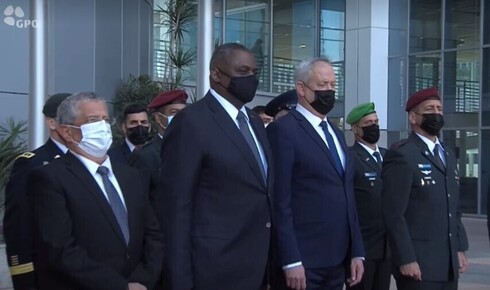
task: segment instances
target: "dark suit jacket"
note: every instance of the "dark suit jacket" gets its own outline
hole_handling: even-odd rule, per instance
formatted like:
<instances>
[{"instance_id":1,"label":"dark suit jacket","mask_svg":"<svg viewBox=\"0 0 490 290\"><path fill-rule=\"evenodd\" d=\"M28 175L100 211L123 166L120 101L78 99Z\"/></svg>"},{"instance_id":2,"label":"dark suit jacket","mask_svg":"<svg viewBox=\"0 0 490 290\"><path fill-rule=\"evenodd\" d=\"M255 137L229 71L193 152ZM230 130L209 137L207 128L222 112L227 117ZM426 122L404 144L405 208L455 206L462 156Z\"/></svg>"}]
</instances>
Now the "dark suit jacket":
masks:
<instances>
[{"instance_id":1,"label":"dark suit jacket","mask_svg":"<svg viewBox=\"0 0 490 290\"><path fill-rule=\"evenodd\" d=\"M165 222L167 256L166 263L169 279L170 289L175 290L193 289L200 290L218 289L229 290L258 290L264 281L270 244L271 218L269 196L270 191L262 176L259 165L241 132L225 110L209 92L204 98L180 111L167 129L162 146L162 184L161 191L165 198L164 218ZM270 152L264 127L259 116L250 110L247 110L252 128L264 150L267 161L271 165ZM274 175L270 165L267 178L269 185Z\"/></svg>"},{"instance_id":2,"label":"dark suit jacket","mask_svg":"<svg viewBox=\"0 0 490 290\"><path fill-rule=\"evenodd\" d=\"M366 259L374 259L378 260L387 258L387 246L386 227L383 220L381 208L382 200L381 194L382 190L381 167L369 152L357 142L350 148L353 158L355 166L355 175L354 182L356 203L358 215L364 246L366 253ZM384 148L379 148L381 155L384 156L387 150Z\"/></svg>"},{"instance_id":3,"label":"dark suit jacket","mask_svg":"<svg viewBox=\"0 0 490 290\"><path fill-rule=\"evenodd\" d=\"M301 261L305 268L323 268L340 265L350 258L359 257L364 257L362 239L358 223L355 203L353 182L354 174L354 168L351 156L342 133L335 125L331 124L335 132L345 154L346 160L345 172L343 177L337 172L327 146L305 117L295 110L291 110L289 114L268 126L267 130L274 157L276 174L274 186L274 215L276 228L279 259L282 266Z\"/></svg>"},{"instance_id":4,"label":"dark suit jacket","mask_svg":"<svg viewBox=\"0 0 490 290\"><path fill-rule=\"evenodd\" d=\"M143 186L136 171L125 165L116 163L112 164L113 170L123 193L128 214L130 231L130 243L126 246L120 229L108 201L93 177L80 160L70 153L46 166L34 170L29 177L28 186L28 193L33 203L34 215L35 244L38 255L34 258L40 289L89 289L126 290L129 282L138 282L151 289L159 274L163 257L162 235L158 230L158 225L147 200L146 193L142 190Z\"/></svg>"},{"instance_id":5,"label":"dark suit jacket","mask_svg":"<svg viewBox=\"0 0 490 290\"><path fill-rule=\"evenodd\" d=\"M108 153L106 154L110 156L111 162L117 162L125 164L127 164L131 153L130 149L127 144L125 139L121 143L109 149Z\"/></svg>"},{"instance_id":6,"label":"dark suit jacket","mask_svg":"<svg viewBox=\"0 0 490 290\"><path fill-rule=\"evenodd\" d=\"M396 267L394 275L399 276L399 266L413 262L418 262L421 270L423 280L432 281L445 281L457 279L459 274L459 268L457 251L466 251L468 247L467 236L461 220L461 213L459 209L459 179L456 159L454 153L447 147L443 145L445 152L446 168L441 168L434 162L434 157L423 140L413 132L407 140L400 142L385 154L382 174L383 180L383 212L387 226L393 261Z\"/></svg>"},{"instance_id":7,"label":"dark suit jacket","mask_svg":"<svg viewBox=\"0 0 490 290\"><path fill-rule=\"evenodd\" d=\"M162 215L163 208L159 207L162 203L161 197L158 189L160 182L160 155L162 140L162 138L156 135L151 142L147 143L140 151L134 152L131 154L128 161L129 165L139 170L149 192L149 199L160 224L163 224Z\"/></svg>"},{"instance_id":8,"label":"dark suit jacket","mask_svg":"<svg viewBox=\"0 0 490 290\"><path fill-rule=\"evenodd\" d=\"M30 222L30 214L29 205L26 196L26 187L28 174L33 169L49 163L64 154L52 140L48 139L46 143L32 152L27 152L19 156L13 165L9 180L6 186L4 226L4 231L6 246L8 264L12 269L23 268L21 271L12 270L12 276L13 286L19 290L35 288L36 284L33 268L30 266L32 262L32 244Z\"/></svg>"}]
</instances>

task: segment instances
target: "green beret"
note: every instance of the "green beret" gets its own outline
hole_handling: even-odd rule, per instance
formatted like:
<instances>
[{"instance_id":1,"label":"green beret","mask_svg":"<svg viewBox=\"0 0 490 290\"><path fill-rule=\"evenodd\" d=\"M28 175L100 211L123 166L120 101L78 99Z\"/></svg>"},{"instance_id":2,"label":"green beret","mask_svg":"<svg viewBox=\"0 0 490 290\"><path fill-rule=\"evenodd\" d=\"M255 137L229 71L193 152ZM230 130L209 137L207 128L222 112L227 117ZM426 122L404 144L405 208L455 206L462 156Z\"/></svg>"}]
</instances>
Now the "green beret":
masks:
<instances>
[{"instance_id":1,"label":"green beret","mask_svg":"<svg viewBox=\"0 0 490 290\"><path fill-rule=\"evenodd\" d=\"M364 103L357 106L351 110L346 119L346 122L351 125L356 123L362 118L365 116L376 112L375 110L375 106L373 102L369 102L371 103Z\"/></svg>"}]
</instances>

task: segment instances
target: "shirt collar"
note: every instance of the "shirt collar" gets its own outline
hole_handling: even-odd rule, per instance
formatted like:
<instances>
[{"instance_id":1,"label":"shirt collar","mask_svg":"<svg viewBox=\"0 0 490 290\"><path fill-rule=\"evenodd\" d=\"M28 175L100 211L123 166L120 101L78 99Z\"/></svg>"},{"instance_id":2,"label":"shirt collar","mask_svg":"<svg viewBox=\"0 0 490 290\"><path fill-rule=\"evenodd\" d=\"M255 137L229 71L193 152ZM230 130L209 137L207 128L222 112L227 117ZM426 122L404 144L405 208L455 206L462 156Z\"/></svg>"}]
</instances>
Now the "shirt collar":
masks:
<instances>
[{"instance_id":1,"label":"shirt collar","mask_svg":"<svg viewBox=\"0 0 490 290\"><path fill-rule=\"evenodd\" d=\"M108 168L109 170L109 177L112 173L112 166L110 160L110 158L107 154L105 161L101 164L100 165L97 163L87 158L72 151L69 151L75 156L76 156L89 171L94 177L97 173L97 171L100 166L104 166Z\"/></svg>"},{"instance_id":2,"label":"shirt collar","mask_svg":"<svg viewBox=\"0 0 490 290\"><path fill-rule=\"evenodd\" d=\"M376 149L374 150L369 147L361 142L356 142L360 145L365 149L367 150L369 154L374 156L373 154L376 152L380 153L378 146L376 144Z\"/></svg>"},{"instance_id":3,"label":"shirt collar","mask_svg":"<svg viewBox=\"0 0 490 290\"><path fill-rule=\"evenodd\" d=\"M125 141L127 145L130 150L131 153L135 148L136 146L129 141L127 137L126 136Z\"/></svg>"},{"instance_id":4,"label":"shirt collar","mask_svg":"<svg viewBox=\"0 0 490 290\"><path fill-rule=\"evenodd\" d=\"M436 137L436 141L434 142L426 137L418 133L416 133L427 146L431 153L434 149L437 143L439 145L439 149L444 151L444 149L441 144L437 136Z\"/></svg>"},{"instance_id":5,"label":"shirt collar","mask_svg":"<svg viewBox=\"0 0 490 290\"><path fill-rule=\"evenodd\" d=\"M215 90L211 89L210 88L210 92L213 96L221 105L230 116L233 120L236 120L239 110L227 100L216 92ZM242 106L240 110L240 111L244 113L248 121L249 119L245 106Z\"/></svg>"},{"instance_id":6,"label":"shirt collar","mask_svg":"<svg viewBox=\"0 0 490 290\"><path fill-rule=\"evenodd\" d=\"M65 155L66 153L68 150L68 149L65 145L58 141L53 138L50 137L50 138L58 147Z\"/></svg>"},{"instance_id":7,"label":"shirt collar","mask_svg":"<svg viewBox=\"0 0 490 290\"><path fill-rule=\"evenodd\" d=\"M296 110L301 114L311 123L314 128L318 127L322 121L326 121L329 127L330 125L326 117L323 119L320 118L309 111L304 107L300 104L298 103L296 107Z\"/></svg>"}]
</instances>

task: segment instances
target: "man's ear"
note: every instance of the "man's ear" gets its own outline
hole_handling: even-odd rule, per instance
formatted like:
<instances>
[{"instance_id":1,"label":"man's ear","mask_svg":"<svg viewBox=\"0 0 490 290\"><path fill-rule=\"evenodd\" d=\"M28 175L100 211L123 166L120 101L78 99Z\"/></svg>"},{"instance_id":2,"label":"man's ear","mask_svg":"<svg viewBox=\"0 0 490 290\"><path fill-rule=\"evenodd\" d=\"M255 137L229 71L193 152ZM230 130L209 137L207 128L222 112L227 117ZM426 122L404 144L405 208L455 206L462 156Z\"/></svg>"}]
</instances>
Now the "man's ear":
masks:
<instances>
[{"instance_id":1,"label":"man's ear","mask_svg":"<svg viewBox=\"0 0 490 290\"><path fill-rule=\"evenodd\" d=\"M304 83L303 83L299 81L297 82L296 82L295 86L298 97L300 97L304 98L306 93L305 94L305 90Z\"/></svg>"},{"instance_id":2,"label":"man's ear","mask_svg":"<svg viewBox=\"0 0 490 290\"><path fill-rule=\"evenodd\" d=\"M57 131L58 133L63 139L67 143L73 143L74 141L74 139L71 132L70 128L66 126L59 126Z\"/></svg>"},{"instance_id":3,"label":"man's ear","mask_svg":"<svg viewBox=\"0 0 490 290\"><path fill-rule=\"evenodd\" d=\"M125 136L126 134L127 136L127 129L125 123L121 123L121 129Z\"/></svg>"},{"instance_id":4,"label":"man's ear","mask_svg":"<svg viewBox=\"0 0 490 290\"><path fill-rule=\"evenodd\" d=\"M411 125L415 125L417 123L416 120L416 114L412 111L410 111L408 115L409 122Z\"/></svg>"},{"instance_id":5,"label":"man's ear","mask_svg":"<svg viewBox=\"0 0 490 290\"><path fill-rule=\"evenodd\" d=\"M211 70L210 75L212 80L217 83L221 83L221 74L217 68L215 67L214 66Z\"/></svg>"},{"instance_id":6,"label":"man's ear","mask_svg":"<svg viewBox=\"0 0 490 290\"><path fill-rule=\"evenodd\" d=\"M45 120L46 126L47 126L49 130L56 130L58 126L57 123L57 122L54 118L46 117L45 116Z\"/></svg>"}]
</instances>

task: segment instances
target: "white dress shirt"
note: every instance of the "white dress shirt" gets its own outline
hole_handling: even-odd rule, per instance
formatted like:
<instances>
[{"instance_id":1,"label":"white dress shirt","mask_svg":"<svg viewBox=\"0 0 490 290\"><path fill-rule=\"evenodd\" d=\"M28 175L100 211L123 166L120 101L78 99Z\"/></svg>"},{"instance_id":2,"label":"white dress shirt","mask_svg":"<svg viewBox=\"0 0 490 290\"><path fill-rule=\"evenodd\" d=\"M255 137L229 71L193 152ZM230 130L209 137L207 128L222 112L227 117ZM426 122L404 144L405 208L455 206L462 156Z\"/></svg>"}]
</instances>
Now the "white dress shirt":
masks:
<instances>
[{"instance_id":1,"label":"white dress shirt","mask_svg":"<svg viewBox=\"0 0 490 290\"><path fill-rule=\"evenodd\" d=\"M125 141L130 151L130 152L134 152L132 151L137 147L129 141L127 137L126 136Z\"/></svg>"},{"instance_id":2,"label":"white dress shirt","mask_svg":"<svg viewBox=\"0 0 490 290\"><path fill-rule=\"evenodd\" d=\"M439 144L439 151L438 149L439 156L442 161L444 164L446 163L444 153L444 149L437 136L436 137L436 141L434 142L426 137L418 133L416 133L428 147L429 150L432 155L435 153L433 151L437 143L438 146Z\"/></svg>"},{"instance_id":3,"label":"white dress shirt","mask_svg":"<svg viewBox=\"0 0 490 290\"><path fill-rule=\"evenodd\" d=\"M210 88L210 91L213 96L218 101L228 114L234 122L238 129L240 129L239 124L237 118L239 111L243 112L246 117L247 123L250 131L254 139L256 145L258 149L259 153L261 159L265 174L267 175L268 166L264 151L261 144L258 140L254 131L250 124L249 117L246 110L244 106L239 110L227 100L221 96L214 90Z\"/></svg>"},{"instance_id":4,"label":"white dress shirt","mask_svg":"<svg viewBox=\"0 0 490 290\"><path fill-rule=\"evenodd\" d=\"M100 166L104 166L109 169L108 176L109 179L114 186L126 210L127 210L124 198L122 194L122 191L116 178L113 172L112 167L109 156L107 156L105 161L101 165L91 160L72 151L70 151L73 155L77 157L87 169L93 177L99 186L108 202L109 202L108 196L103 183L102 177L98 172L97 174L97 170Z\"/></svg>"},{"instance_id":5,"label":"white dress shirt","mask_svg":"<svg viewBox=\"0 0 490 290\"><path fill-rule=\"evenodd\" d=\"M374 160L378 162L377 158L374 155L375 152L378 152L381 159L379 162L382 162L383 160L383 158L379 150L379 148L376 144L376 149L374 150L369 147L361 142L356 142L360 145L367 150L367 151L374 159Z\"/></svg>"},{"instance_id":6,"label":"white dress shirt","mask_svg":"<svg viewBox=\"0 0 490 290\"><path fill-rule=\"evenodd\" d=\"M331 126L328 121L326 116L324 119L322 119L316 116L309 111L300 104L298 103L296 107L296 110L305 117L322 139L328 148L328 144L326 139L325 134L320 124L324 120L327 124L329 133L330 133L333 139L343 167L345 170L345 154L341 146L336 134Z\"/></svg>"},{"instance_id":7,"label":"white dress shirt","mask_svg":"<svg viewBox=\"0 0 490 290\"><path fill-rule=\"evenodd\" d=\"M68 148L63 144L54 139L55 138L50 138L58 147L65 155L68 150Z\"/></svg>"}]
</instances>

